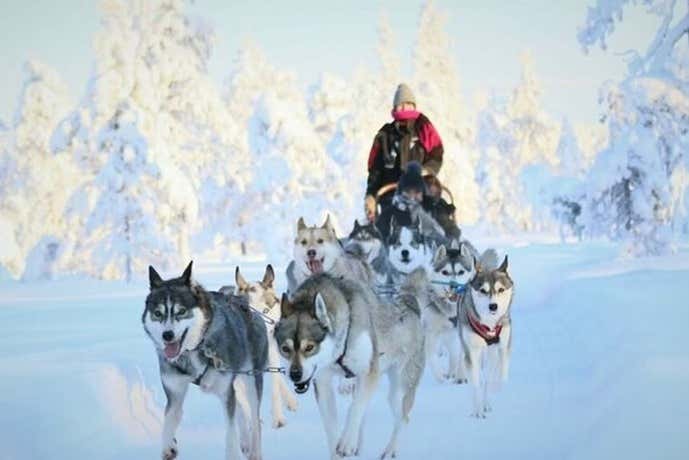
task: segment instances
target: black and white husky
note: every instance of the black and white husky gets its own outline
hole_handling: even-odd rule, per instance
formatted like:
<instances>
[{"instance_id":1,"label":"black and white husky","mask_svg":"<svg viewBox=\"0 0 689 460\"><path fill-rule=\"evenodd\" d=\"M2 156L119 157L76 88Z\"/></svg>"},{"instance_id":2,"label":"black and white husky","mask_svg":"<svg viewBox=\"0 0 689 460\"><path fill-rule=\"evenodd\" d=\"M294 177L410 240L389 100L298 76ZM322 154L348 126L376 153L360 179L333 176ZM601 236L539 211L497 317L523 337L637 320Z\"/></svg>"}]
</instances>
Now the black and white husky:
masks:
<instances>
[{"instance_id":1,"label":"black and white husky","mask_svg":"<svg viewBox=\"0 0 689 460\"><path fill-rule=\"evenodd\" d=\"M242 457L237 430L237 402L235 382L246 392L248 411L245 422L250 426L251 439L248 443L248 457L253 460L261 459L261 428L259 416L263 384L263 371L267 363L268 345L263 319L251 310L245 298L208 291L192 280L191 262L180 277L164 281L153 267L149 267L150 290L141 319L146 332L154 344L158 355L162 385L167 398L162 436L162 459L169 460L176 458L178 451L175 433L181 420L183 402L190 383L198 385L203 391L218 395L227 414L226 447L226 459L237 460Z\"/></svg>"},{"instance_id":2,"label":"black and white husky","mask_svg":"<svg viewBox=\"0 0 689 460\"><path fill-rule=\"evenodd\" d=\"M390 235L387 242L388 250L388 256L392 271L392 276L397 284L408 274L420 267L426 267L430 261L433 255L435 245L425 236L419 220L415 220L411 225L407 226L398 225L393 217L391 220L391 226Z\"/></svg>"}]
</instances>

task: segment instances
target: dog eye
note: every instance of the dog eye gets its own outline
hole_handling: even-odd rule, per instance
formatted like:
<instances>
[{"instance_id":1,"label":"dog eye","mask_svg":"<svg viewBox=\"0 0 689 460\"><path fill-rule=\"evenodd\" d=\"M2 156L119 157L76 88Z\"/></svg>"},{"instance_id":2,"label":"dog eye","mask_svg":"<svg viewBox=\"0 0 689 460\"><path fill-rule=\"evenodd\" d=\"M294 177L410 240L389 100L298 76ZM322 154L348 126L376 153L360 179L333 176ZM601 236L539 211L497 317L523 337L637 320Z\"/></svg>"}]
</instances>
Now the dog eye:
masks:
<instances>
[{"instance_id":1,"label":"dog eye","mask_svg":"<svg viewBox=\"0 0 689 460\"><path fill-rule=\"evenodd\" d=\"M458 273L458 275L462 275L466 272L464 270L460 270Z\"/></svg>"},{"instance_id":2,"label":"dog eye","mask_svg":"<svg viewBox=\"0 0 689 460\"><path fill-rule=\"evenodd\" d=\"M481 290L480 288L480 292L485 295L488 295L489 292L486 290L482 288Z\"/></svg>"},{"instance_id":3,"label":"dog eye","mask_svg":"<svg viewBox=\"0 0 689 460\"><path fill-rule=\"evenodd\" d=\"M177 311L177 315L182 315L186 314L187 310L188 309L182 308L181 308Z\"/></svg>"},{"instance_id":4,"label":"dog eye","mask_svg":"<svg viewBox=\"0 0 689 460\"><path fill-rule=\"evenodd\" d=\"M305 353L309 353L313 351L314 347L314 345L310 344L306 346L304 350Z\"/></svg>"},{"instance_id":5,"label":"dog eye","mask_svg":"<svg viewBox=\"0 0 689 460\"><path fill-rule=\"evenodd\" d=\"M441 273L446 276L448 276L450 274L448 270L442 270L442 272Z\"/></svg>"},{"instance_id":6,"label":"dog eye","mask_svg":"<svg viewBox=\"0 0 689 460\"><path fill-rule=\"evenodd\" d=\"M287 345L283 345L281 348L281 350L284 354L288 354L290 353L290 349Z\"/></svg>"},{"instance_id":7,"label":"dog eye","mask_svg":"<svg viewBox=\"0 0 689 460\"><path fill-rule=\"evenodd\" d=\"M504 288L500 288L498 291L498 293L502 293L506 290Z\"/></svg>"},{"instance_id":8,"label":"dog eye","mask_svg":"<svg viewBox=\"0 0 689 460\"><path fill-rule=\"evenodd\" d=\"M318 245L319 244L323 244L324 240L320 238L317 240Z\"/></svg>"},{"instance_id":9,"label":"dog eye","mask_svg":"<svg viewBox=\"0 0 689 460\"><path fill-rule=\"evenodd\" d=\"M161 312L156 310L152 314L155 319L159 319L163 316Z\"/></svg>"},{"instance_id":10,"label":"dog eye","mask_svg":"<svg viewBox=\"0 0 689 460\"><path fill-rule=\"evenodd\" d=\"M301 242L302 245L305 246L307 245L307 240L305 239L304 238Z\"/></svg>"}]
</instances>

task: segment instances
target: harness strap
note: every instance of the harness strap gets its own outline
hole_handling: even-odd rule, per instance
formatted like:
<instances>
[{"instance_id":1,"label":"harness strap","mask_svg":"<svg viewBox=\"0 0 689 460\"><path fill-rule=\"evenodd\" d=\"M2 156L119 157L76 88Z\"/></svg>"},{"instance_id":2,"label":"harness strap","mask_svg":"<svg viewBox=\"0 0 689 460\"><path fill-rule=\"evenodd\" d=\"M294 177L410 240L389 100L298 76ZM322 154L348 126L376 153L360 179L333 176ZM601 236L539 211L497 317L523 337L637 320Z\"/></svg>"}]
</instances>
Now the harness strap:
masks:
<instances>
[{"instance_id":1,"label":"harness strap","mask_svg":"<svg viewBox=\"0 0 689 460\"><path fill-rule=\"evenodd\" d=\"M338 358L335 362L340 366L344 373L347 379L355 377L354 372L343 362L347 349L348 342L351 325L352 324L348 324L347 331L345 336L344 347L342 352Z\"/></svg>"},{"instance_id":2,"label":"harness strap","mask_svg":"<svg viewBox=\"0 0 689 460\"><path fill-rule=\"evenodd\" d=\"M487 326L481 323L471 315L469 311L467 311L467 318L470 325L473 331L479 335L486 341L487 345L495 344L500 342L500 334L503 326L499 324L492 330Z\"/></svg>"}]
</instances>

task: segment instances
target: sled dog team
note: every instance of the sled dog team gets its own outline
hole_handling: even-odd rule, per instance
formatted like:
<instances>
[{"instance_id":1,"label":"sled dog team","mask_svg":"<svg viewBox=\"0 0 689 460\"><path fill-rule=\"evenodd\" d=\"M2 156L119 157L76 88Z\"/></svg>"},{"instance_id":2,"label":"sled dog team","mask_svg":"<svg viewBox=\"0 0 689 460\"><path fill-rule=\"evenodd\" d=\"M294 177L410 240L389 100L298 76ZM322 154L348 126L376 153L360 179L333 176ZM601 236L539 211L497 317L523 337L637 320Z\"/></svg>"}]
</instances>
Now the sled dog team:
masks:
<instances>
[{"instance_id":1,"label":"sled dog team","mask_svg":"<svg viewBox=\"0 0 689 460\"><path fill-rule=\"evenodd\" d=\"M265 375L271 379L272 425L275 429L285 425L283 406L296 411L297 401L280 372L280 354L285 364L284 370L299 395L313 387L332 459L355 456L361 452L363 419L369 401L383 374L389 381L388 399L393 419L390 438L380 458L396 457L399 432L408 421L426 362L438 380L470 384L473 391L472 416L482 418L491 410L487 399L488 383L504 381L508 376L511 336L510 308L514 285L509 275L507 257L498 265L497 253L490 248L481 254L466 240L452 240L437 245L424 237L418 222L402 227L393 223L388 241L384 241L374 224L355 224L349 237L339 241L328 217L322 226L307 226L301 218L297 225L293 260L287 268L288 292L278 298L274 289L275 273L269 264L261 281L246 281L237 267L234 287L226 286L216 291L208 291L193 279L191 262L179 278L163 280L152 266L149 270L150 289L141 322L157 351L163 388L167 398L162 435L162 459L169 460L179 455L175 435L181 420L183 402L190 383L220 397L227 415L226 459L261 459L261 436L260 407ZM342 430L338 424L336 402L338 393L352 395ZM445 355L445 364L437 362Z\"/></svg>"}]
</instances>

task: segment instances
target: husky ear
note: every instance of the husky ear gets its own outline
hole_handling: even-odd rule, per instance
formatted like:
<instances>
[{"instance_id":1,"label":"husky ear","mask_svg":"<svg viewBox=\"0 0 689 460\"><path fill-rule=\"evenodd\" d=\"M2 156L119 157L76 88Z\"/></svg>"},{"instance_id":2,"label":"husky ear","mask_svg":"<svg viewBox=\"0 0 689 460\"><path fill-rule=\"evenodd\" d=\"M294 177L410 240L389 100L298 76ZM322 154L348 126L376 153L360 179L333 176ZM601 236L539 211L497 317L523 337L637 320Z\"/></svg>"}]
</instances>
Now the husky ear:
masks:
<instances>
[{"instance_id":1,"label":"husky ear","mask_svg":"<svg viewBox=\"0 0 689 460\"><path fill-rule=\"evenodd\" d=\"M450 245L450 249L456 250L460 250L460 254L463 254L463 252L461 251L464 247L466 245L460 245L460 243L458 239L452 239Z\"/></svg>"},{"instance_id":2,"label":"husky ear","mask_svg":"<svg viewBox=\"0 0 689 460\"><path fill-rule=\"evenodd\" d=\"M162 279L155 269L151 266L149 266L149 279L150 291L159 287L163 284L163 280Z\"/></svg>"},{"instance_id":3,"label":"husky ear","mask_svg":"<svg viewBox=\"0 0 689 460\"><path fill-rule=\"evenodd\" d=\"M392 234L396 228L397 226L397 221L394 215L394 214L390 216L389 226L390 232L388 233Z\"/></svg>"},{"instance_id":4,"label":"husky ear","mask_svg":"<svg viewBox=\"0 0 689 460\"><path fill-rule=\"evenodd\" d=\"M326 220L321 228L322 228L326 230L332 235L336 238L336 233L331 221L329 213L326 216Z\"/></svg>"},{"instance_id":5,"label":"husky ear","mask_svg":"<svg viewBox=\"0 0 689 460\"><path fill-rule=\"evenodd\" d=\"M318 320L325 329L329 331L332 331L330 319L329 318L325 301L319 291L315 296L313 301L314 305L315 315Z\"/></svg>"},{"instance_id":6,"label":"husky ear","mask_svg":"<svg viewBox=\"0 0 689 460\"><path fill-rule=\"evenodd\" d=\"M432 262L434 265L438 263L447 256L447 251L445 245L439 245L435 252Z\"/></svg>"},{"instance_id":7,"label":"husky ear","mask_svg":"<svg viewBox=\"0 0 689 460\"><path fill-rule=\"evenodd\" d=\"M507 273L508 263L508 257L506 254L505 257L502 263L498 268L497 271L505 273Z\"/></svg>"},{"instance_id":8,"label":"husky ear","mask_svg":"<svg viewBox=\"0 0 689 460\"><path fill-rule=\"evenodd\" d=\"M239 290L244 290L247 288L249 284L241 274L240 269L237 265L235 272L235 282L238 289Z\"/></svg>"},{"instance_id":9,"label":"husky ear","mask_svg":"<svg viewBox=\"0 0 689 460\"><path fill-rule=\"evenodd\" d=\"M184 271L181 277L181 281L187 286L191 286L191 281L192 271L193 259L188 265Z\"/></svg>"},{"instance_id":10,"label":"husky ear","mask_svg":"<svg viewBox=\"0 0 689 460\"><path fill-rule=\"evenodd\" d=\"M272 265L268 264L265 271L263 279L261 283L265 288L272 288L275 277L274 271Z\"/></svg>"},{"instance_id":11,"label":"husky ear","mask_svg":"<svg viewBox=\"0 0 689 460\"><path fill-rule=\"evenodd\" d=\"M360 229L361 227L360 223L359 225L358 219L355 219L354 224L354 231L356 231Z\"/></svg>"},{"instance_id":12,"label":"husky ear","mask_svg":"<svg viewBox=\"0 0 689 460\"><path fill-rule=\"evenodd\" d=\"M286 293L283 293L282 296L280 305L281 309L281 317L284 318L290 315L294 312L294 309Z\"/></svg>"},{"instance_id":13,"label":"husky ear","mask_svg":"<svg viewBox=\"0 0 689 460\"><path fill-rule=\"evenodd\" d=\"M307 227L302 216L298 219L297 226L297 230L300 231L305 230Z\"/></svg>"},{"instance_id":14,"label":"husky ear","mask_svg":"<svg viewBox=\"0 0 689 460\"><path fill-rule=\"evenodd\" d=\"M465 244L461 244L459 250L460 248L460 256L464 258L467 258L471 256L468 246Z\"/></svg>"},{"instance_id":15,"label":"husky ear","mask_svg":"<svg viewBox=\"0 0 689 460\"><path fill-rule=\"evenodd\" d=\"M472 262L476 272L480 272L482 268L480 264L477 260L475 256L472 256Z\"/></svg>"}]
</instances>

